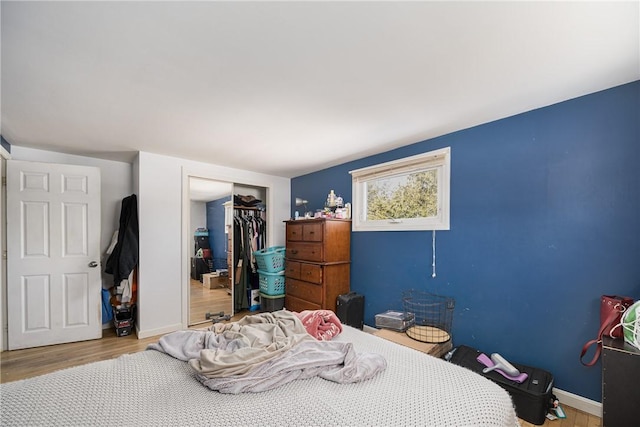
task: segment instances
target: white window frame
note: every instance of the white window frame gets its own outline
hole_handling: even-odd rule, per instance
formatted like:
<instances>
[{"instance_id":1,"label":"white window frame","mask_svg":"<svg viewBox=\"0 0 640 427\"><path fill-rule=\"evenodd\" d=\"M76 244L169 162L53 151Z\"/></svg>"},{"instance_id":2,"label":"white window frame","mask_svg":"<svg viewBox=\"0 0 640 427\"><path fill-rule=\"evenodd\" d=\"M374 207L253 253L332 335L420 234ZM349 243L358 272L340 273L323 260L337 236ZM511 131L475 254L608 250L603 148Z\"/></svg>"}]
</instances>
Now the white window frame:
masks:
<instances>
[{"instance_id":1,"label":"white window frame","mask_svg":"<svg viewBox=\"0 0 640 427\"><path fill-rule=\"evenodd\" d=\"M427 230L450 230L450 172L451 148L447 147L421 154L348 172L352 175L352 194L353 200L352 231L404 231ZM437 215L429 218L400 218L389 220L366 220L366 190L368 182L377 179L398 176L413 172L417 172L436 168L438 175L438 198Z\"/></svg>"}]
</instances>

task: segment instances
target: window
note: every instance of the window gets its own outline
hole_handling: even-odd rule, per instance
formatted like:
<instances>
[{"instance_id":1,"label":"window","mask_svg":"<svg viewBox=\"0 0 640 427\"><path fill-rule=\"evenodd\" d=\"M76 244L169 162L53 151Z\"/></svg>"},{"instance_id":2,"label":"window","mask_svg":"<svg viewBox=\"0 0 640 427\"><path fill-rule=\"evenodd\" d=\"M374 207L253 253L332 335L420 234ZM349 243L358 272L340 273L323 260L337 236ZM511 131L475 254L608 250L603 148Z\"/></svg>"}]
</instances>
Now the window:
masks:
<instances>
[{"instance_id":1,"label":"window","mask_svg":"<svg viewBox=\"0 0 640 427\"><path fill-rule=\"evenodd\" d=\"M450 147L422 154L369 167L351 171L353 189L353 231L397 231L420 230L449 230L450 155Z\"/></svg>"}]
</instances>

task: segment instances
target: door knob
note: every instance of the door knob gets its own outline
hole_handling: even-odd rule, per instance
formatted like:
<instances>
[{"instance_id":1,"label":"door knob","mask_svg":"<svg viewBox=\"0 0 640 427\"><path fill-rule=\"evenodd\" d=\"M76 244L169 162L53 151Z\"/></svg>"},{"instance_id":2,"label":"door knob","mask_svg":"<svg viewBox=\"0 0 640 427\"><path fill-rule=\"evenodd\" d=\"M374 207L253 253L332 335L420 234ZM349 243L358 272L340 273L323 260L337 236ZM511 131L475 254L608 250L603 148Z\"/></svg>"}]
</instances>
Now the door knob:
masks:
<instances>
[{"instance_id":1,"label":"door knob","mask_svg":"<svg viewBox=\"0 0 640 427\"><path fill-rule=\"evenodd\" d=\"M94 261L91 262L87 265L92 268L94 268L98 266L98 263Z\"/></svg>"}]
</instances>

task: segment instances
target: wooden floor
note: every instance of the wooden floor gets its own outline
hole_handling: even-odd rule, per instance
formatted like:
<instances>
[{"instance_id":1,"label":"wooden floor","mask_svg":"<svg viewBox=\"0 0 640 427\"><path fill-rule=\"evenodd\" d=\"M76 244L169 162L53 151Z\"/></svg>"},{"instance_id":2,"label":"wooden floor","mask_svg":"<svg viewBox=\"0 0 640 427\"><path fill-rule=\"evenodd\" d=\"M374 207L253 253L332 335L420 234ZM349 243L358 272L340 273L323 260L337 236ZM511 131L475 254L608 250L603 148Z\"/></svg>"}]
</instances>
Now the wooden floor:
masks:
<instances>
[{"instance_id":1,"label":"wooden floor","mask_svg":"<svg viewBox=\"0 0 640 427\"><path fill-rule=\"evenodd\" d=\"M148 345L157 341L159 336L142 339L138 339L135 335L117 337L113 328L103 330L103 339L96 340L11 351L0 352L0 382L3 383L37 376L83 364L115 358L123 354L129 354L145 350ZM231 297L227 295L229 301L225 302L223 298L226 293L224 289L207 290L199 281L192 281L191 288L191 323L197 323L204 319L206 312L215 313L222 311L229 313L231 301ZM600 418L563 405L567 418L544 422L544 427L601 427L602 423ZM235 321L247 314L255 314L250 312L244 312L236 315L230 320ZM196 324L192 328L206 328L212 323ZM533 424L520 420L522 427L533 427Z\"/></svg>"},{"instance_id":2,"label":"wooden floor","mask_svg":"<svg viewBox=\"0 0 640 427\"><path fill-rule=\"evenodd\" d=\"M149 344L157 341L159 336L142 339L138 340L135 334L117 338L114 328L103 329L102 339L19 350L0 352L0 382L3 383L37 376L78 365L115 358L121 355L143 351ZM205 319L205 314L222 312L229 314L231 310L231 296L227 293L226 288L208 289L198 281L192 279L190 289L190 322L193 328L205 328L211 325L211 321ZM231 319L237 320L250 312L242 312Z\"/></svg>"},{"instance_id":3,"label":"wooden floor","mask_svg":"<svg viewBox=\"0 0 640 427\"><path fill-rule=\"evenodd\" d=\"M562 407L566 414L566 418L554 420L545 420L544 427L602 427L602 420L598 417L575 409L562 404ZM536 427L536 425L527 422L520 419L521 427Z\"/></svg>"},{"instance_id":4,"label":"wooden floor","mask_svg":"<svg viewBox=\"0 0 640 427\"><path fill-rule=\"evenodd\" d=\"M230 314L232 309L232 297L229 288L225 287L221 285L213 289L209 289L200 282L196 280L191 280L190 291L190 304L189 325L204 324L210 322L206 318L206 313L212 314L222 312L226 314Z\"/></svg>"}]
</instances>

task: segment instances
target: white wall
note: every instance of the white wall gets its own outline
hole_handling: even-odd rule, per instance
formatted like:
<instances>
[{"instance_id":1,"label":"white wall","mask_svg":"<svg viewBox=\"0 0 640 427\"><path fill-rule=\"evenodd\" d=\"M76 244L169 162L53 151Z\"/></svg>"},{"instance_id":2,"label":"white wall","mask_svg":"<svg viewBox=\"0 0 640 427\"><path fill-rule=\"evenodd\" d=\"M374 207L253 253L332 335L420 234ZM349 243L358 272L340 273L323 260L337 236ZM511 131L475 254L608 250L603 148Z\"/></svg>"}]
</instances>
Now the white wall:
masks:
<instances>
[{"instance_id":1,"label":"white wall","mask_svg":"<svg viewBox=\"0 0 640 427\"><path fill-rule=\"evenodd\" d=\"M268 209L268 245L283 245L285 240L284 220L290 218L290 179L143 152L139 153L133 164L12 146L11 158L20 160L83 165L100 167L102 177L101 193L102 225L101 239L103 251L108 245L114 231L118 226L122 198L134 193L138 196L140 246L137 331L139 338L157 335L186 327L186 290L190 271L188 262L193 240L192 231L188 230L189 218L183 213L189 211L188 186L188 175L267 188L267 195L263 199Z\"/></svg>"},{"instance_id":2,"label":"white wall","mask_svg":"<svg viewBox=\"0 0 640 427\"><path fill-rule=\"evenodd\" d=\"M268 210L267 221L269 245L283 245L285 240L284 220L290 218L290 179L284 178L144 152L140 152L133 167L137 172L134 180L137 184L140 227L140 248L138 302L138 338L144 338L186 328L186 296L189 273L189 254L192 249L193 233L189 228L189 218L188 177L193 176L268 188L265 201Z\"/></svg>"},{"instance_id":3,"label":"white wall","mask_svg":"<svg viewBox=\"0 0 640 427\"><path fill-rule=\"evenodd\" d=\"M193 234L197 228L206 228L206 202L190 201L190 214L189 231Z\"/></svg>"}]
</instances>

